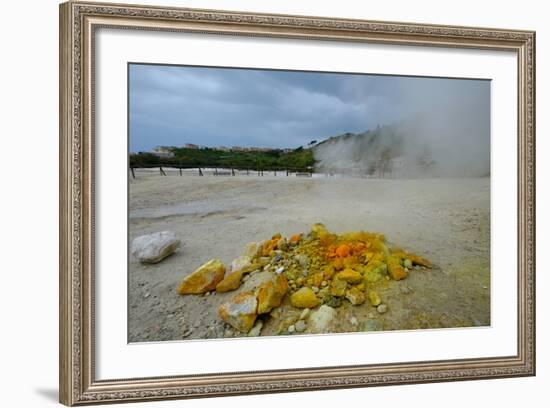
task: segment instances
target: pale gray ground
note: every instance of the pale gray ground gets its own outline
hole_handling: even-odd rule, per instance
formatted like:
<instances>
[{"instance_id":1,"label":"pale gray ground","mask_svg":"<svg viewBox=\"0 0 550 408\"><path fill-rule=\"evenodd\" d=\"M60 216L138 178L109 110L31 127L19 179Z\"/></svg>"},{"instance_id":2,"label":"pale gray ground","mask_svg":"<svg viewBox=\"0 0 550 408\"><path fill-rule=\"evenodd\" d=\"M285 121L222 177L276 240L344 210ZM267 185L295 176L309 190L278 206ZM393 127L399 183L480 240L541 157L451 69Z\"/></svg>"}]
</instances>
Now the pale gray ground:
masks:
<instances>
[{"instance_id":1,"label":"pale gray ground","mask_svg":"<svg viewBox=\"0 0 550 408\"><path fill-rule=\"evenodd\" d=\"M231 333L217 315L218 306L225 300L234 296L234 292L204 296L178 296L176 289L182 278L210 259L219 258L227 265L241 253L247 242L269 239L276 231L288 236L298 232L307 232L313 223L322 222L333 232L364 230L384 233L391 243L430 259L437 266L430 270L412 271L406 280L389 283L379 292L389 311L380 316L371 305L338 307L338 321L333 331L354 331L358 329L349 322L353 315L359 323L370 317L382 322L386 330L490 325L490 183L488 178L450 179L419 179L303 178L279 176L199 176L168 171L168 177L160 176L157 171L136 171L136 180L130 179L130 209L129 238L161 230L173 230L182 239L183 247L175 254L155 265L141 265L131 255L129 267L129 342L209 338L218 338ZM272 335L276 330L268 321L261 335Z\"/></svg>"}]
</instances>

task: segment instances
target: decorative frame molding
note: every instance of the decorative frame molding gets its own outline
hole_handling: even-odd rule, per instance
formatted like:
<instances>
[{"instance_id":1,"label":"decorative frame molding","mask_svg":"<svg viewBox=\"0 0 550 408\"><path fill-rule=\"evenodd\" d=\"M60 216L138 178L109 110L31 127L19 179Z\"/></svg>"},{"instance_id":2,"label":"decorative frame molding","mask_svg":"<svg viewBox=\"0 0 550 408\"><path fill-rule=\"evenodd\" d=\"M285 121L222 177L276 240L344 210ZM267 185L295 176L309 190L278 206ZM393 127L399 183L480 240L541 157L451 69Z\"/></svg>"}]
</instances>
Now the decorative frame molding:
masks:
<instances>
[{"instance_id":1,"label":"decorative frame molding","mask_svg":"<svg viewBox=\"0 0 550 408\"><path fill-rule=\"evenodd\" d=\"M60 315L60 402L67 405L183 398L369 386L524 376L535 375L535 32L526 31L296 16L260 14L207 10L77 2L60 4ZM210 33L230 35L368 42L404 45L420 45L512 51L517 54L518 72L518 349L514 356L391 364L316 368L169 377L95 380L94 357L94 131L94 32L99 27L130 29Z\"/></svg>"}]
</instances>

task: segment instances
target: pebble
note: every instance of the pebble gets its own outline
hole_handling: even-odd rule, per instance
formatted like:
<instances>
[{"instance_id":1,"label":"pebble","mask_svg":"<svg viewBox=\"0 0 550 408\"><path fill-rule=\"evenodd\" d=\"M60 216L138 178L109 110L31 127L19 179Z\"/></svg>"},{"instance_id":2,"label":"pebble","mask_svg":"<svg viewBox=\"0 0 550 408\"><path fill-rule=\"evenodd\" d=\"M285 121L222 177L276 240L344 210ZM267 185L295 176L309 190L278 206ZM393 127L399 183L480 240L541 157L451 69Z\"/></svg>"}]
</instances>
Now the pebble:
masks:
<instances>
[{"instance_id":1,"label":"pebble","mask_svg":"<svg viewBox=\"0 0 550 408\"><path fill-rule=\"evenodd\" d=\"M328 282L324 280L324 281L321 282L321 286L324 287L326 287L328 284Z\"/></svg>"},{"instance_id":2,"label":"pebble","mask_svg":"<svg viewBox=\"0 0 550 408\"><path fill-rule=\"evenodd\" d=\"M207 292L203 295L205 296L209 296L210 294L210 292Z\"/></svg>"},{"instance_id":3,"label":"pebble","mask_svg":"<svg viewBox=\"0 0 550 408\"><path fill-rule=\"evenodd\" d=\"M260 335L261 330L263 326L263 322L260 320L258 320L254 326L248 333L248 337L256 337Z\"/></svg>"},{"instance_id":4,"label":"pebble","mask_svg":"<svg viewBox=\"0 0 550 408\"><path fill-rule=\"evenodd\" d=\"M300 320L304 320L309 314L310 313L310 309L308 308L304 308L306 309L303 309L300 315Z\"/></svg>"},{"instance_id":5,"label":"pebble","mask_svg":"<svg viewBox=\"0 0 550 408\"><path fill-rule=\"evenodd\" d=\"M281 274L285 269L284 267L280 267L278 268L277 268L276 272L277 274Z\"/></svg>"},{"instance_id":6,"label":"pebble","mask_svg":"<svg viewBox=\"0 0 550 408\"><path fill-rule=\"evenodd\" d=\"M250 275L248 274L244 276L243 281L244 282L246 282L249 278L250 280Z\"/></svg>"},{"instance_id":7,"label":"pebble","mask_svg":"<svg viewBox=\"0 0 550 408\"><path fill-rule=\"evenodd\" d=\"M303 320L299 320L295 325L295 328L297 332L303 332L306 328L306 324Z\"/></svg>"},{"instance_id":8,"label":"pebble","mask_svg":"<svg viewBox=\"0 0 550 408\"><path fill-rule=\"evenodd\" d=\"M296 329L295 326L296 325L290 325L287 330L288 330L289 333L294 333Z\"/></svg>"},{"instance_id":9,"label":"pebble","mask_svg":"<svg viewBox=\"0 0 550 408\"><path fill-rule=\"evenodd\" d=\"M282 255L277 255L273 258L273 262L278 262L282 259Z\"/></svg>"},{"instance_id":10,"label":"pebble","mask_svg":"<svg viewBox=\"0 0 550 408\"><path fill-rule=\"evenodd\" d=\"M378 314L379 313L381 314L386 313L387 309L387 305L383 304L382 304L377 307Z\"/></svg>"},{"instance_id":11,"label":"pebble","mask_svg":"<svg viewBox=\"0 0 550 408\"><path fill-rule=\"evenodd\" d=\"M358 325L358 321L356 317L352 317L350 320L350 322L353 326L357 326Z\"/></svg>"},{"instance_id":12,"label":"pebble","mask_svg":"<svg viewBox=\"0 0 550 408\"><path fill-rule=\"evenodd\" d=\"M144 298L148 299L146 298L150 297L150 293L146 293L144 296Z\"/></svg>"},{"instance_id":13,"label":"pebble","mask_svg":"<svg viewBox=\"0 0 550 408\"><path fill-rule=\"evenodd\" d=\"M319 292L319 288L315 286L312 286L312 289L314 293L318 293Z\"/></svg>"}]
</instances>

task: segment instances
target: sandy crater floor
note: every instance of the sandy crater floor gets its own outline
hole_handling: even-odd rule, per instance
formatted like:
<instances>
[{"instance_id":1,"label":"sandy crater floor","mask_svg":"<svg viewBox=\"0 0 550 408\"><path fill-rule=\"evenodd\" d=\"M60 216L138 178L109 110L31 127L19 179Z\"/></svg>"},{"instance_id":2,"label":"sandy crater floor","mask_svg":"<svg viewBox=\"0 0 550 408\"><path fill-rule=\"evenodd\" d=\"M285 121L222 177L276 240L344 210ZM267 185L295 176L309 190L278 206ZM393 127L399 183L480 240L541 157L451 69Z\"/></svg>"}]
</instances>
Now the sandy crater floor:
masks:
<instances>
[{"instance_id":1,"label":"sandy crater floor","mask_svg":"<svg viewBox=\"0 0 550 408\"><path fill-rule=\"evenodd\" d=\"M156 171L136 171L136 179L130 179L130 207L129 240L143 234L164 230L173 230L181 238L183 245L177 253L155 265L143 265L131 256L129 267L129 342L216 338L237 336L218 316L217 311L220 304L234 296L235 292L205 296L179 296L176 291L181 279L209 259L219 258L227 265L240 254L248 242L269 239L276 231L288 236L298 232L307 232L312 224L320 222L336 233L360 230L384 233L391 243L429 258L435 265L434 269L413 271L406 280L389 282L378 291L389 310L381 316L371 305L352 306L347 302L337 309L337 317L331 330L335 332L356 332L361 322L373 318L381 322L385 330L461 327L490 325L490 182L488 178L387 180L337 177L330 178L320 177L306 178L266 175L202 177L187 171L183 176L169 170L165 178ZM276 318L266 319L261 335L275 335L279 326ZM282 314L300 313L285 302L281 308Z\"/></svg>"}]
</instances>

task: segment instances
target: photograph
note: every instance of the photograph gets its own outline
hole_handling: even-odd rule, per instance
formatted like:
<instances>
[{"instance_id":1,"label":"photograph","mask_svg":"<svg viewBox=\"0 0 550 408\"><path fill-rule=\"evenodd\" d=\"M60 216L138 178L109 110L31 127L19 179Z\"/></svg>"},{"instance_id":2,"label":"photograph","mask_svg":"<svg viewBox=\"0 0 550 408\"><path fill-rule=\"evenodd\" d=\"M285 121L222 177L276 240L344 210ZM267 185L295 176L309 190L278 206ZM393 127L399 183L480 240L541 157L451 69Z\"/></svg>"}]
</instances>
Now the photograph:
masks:
<instances>
[{"instance_id":1,"label":"photograph","mask_svg":"<svg viewBox=\"0 0 550 408\"><path fill-rule=\"evenodd\" d=\"M157 64L128 62L128 343L347 333L491 327L491 80L483 79L385 75L357 72L327 72Z\"/></svg>"}]
</instances>

